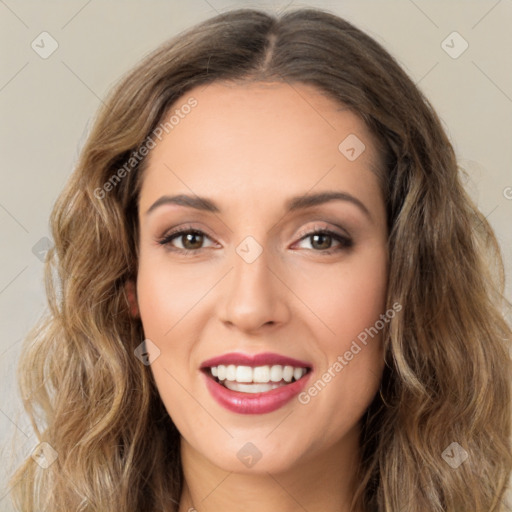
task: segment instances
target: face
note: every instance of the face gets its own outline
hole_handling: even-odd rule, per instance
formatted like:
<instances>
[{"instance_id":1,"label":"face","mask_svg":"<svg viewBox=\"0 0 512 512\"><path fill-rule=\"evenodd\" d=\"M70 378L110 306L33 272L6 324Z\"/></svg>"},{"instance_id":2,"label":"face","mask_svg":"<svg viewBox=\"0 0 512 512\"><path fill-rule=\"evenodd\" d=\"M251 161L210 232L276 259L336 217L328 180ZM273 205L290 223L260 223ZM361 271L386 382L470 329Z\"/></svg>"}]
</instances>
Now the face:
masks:
<instances>
[{"instance_id":1,"label":"face","mask_svg":"<svg viewBox=\"0 0 512 512\"><path fill-rule=\"evenodd\" d=\"M229 471L282 471L328 453L338 453L357 442L359 421L378 389L383 369L381 330L384 320L387 276L386 223L384 202L374 170L380 165L374 139L358 117L307 85L274 83L230 84L217 82L191 91L176 103L176 108L196 100L195 107L185 111L151 151L139 198L140 256L136 288L136 298L149 352L153 374L164 405L181 434L184 450L207 463Z\"/></svg>"}]
</instances>

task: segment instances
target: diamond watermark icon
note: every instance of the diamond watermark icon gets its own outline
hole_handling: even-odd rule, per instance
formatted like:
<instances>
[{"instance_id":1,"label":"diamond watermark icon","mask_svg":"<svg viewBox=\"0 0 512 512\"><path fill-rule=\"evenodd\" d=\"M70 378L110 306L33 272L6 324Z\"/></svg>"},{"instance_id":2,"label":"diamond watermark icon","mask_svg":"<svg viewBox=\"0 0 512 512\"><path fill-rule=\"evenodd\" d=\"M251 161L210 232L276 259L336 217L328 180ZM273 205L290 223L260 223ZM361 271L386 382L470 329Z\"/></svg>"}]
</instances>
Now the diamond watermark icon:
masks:
<instances>
[{"instance_id":1,"label":"diamond watermark icon","mask_svg":"<svg viewBox=\"0 0 512 512\"><path fill-rule=\"evenodd\" d=\"M240 461L249 468L253 467L262 457L262 454L258 448L251 442L248 442L238 451L237 456Z\"/></svg>"},{"instance_id":2,"label":"diamond watermark icon","mask_svg":"<svg viewBox=\"0 0 512 512\"><path fill-rule=\"evenodd\" d=\"M246 263L251 263L255 261L259 257L263 251L262 247L252 236L248 236L237 246L236 250L237 254L243 258Z\"/></svg>"},{"instance_id":3,"label":"diamond watermark icon","mask_svg":"<svg viewBox=\"0 0 512 512\"><path fill-rule=\"evenodd\" d=\"M466 51L469 46L468 42L457 31L453 31L443 40L441 44L441 48L453 59L457 59Z\"/></svg>"},{"instance_id":4,"label":"diamond watermark icon","mask_svg":"<svg viewBox=\"0 0 512 512\"><path fill-rule=\"evenodd\" d=\"M452 442L442 453L442 457L451 467L455 469L459 467L468 457L468 453L463 449L461 445L456 442Z\"/></svg>"},{"instance_id":5,"label":"diamond watermark icon","mask_svg":"<svg viewBox=\"0 0 512 512\"><path fill-rule=\"evenodd\" d=\"M152 364L160 355L160 350L156 344L149 339L145 339L134 351L135 356L145 365L148 366Z\"/></svg>"},{"instance_id":6,"label":"diamond watermark icon","mask_svg":"<svg viewBox=\"0 0 512 512\"><path fill-rule=\"evenodd\" d=\"M31 458L41 467L46 470L58 457L58 454L48 442L42 442L35 447L31 454Z\"/></svg>"},{"instance_id":7,"label":"diamond watermark icon","mask_svg":"<svg viewBox=\"0 0 512 512\"><path fill-rule=\"evenodd\" d=\"M354 134L350 134L339 144L338 149L349 161L354 161L364 152L366 147L364 143Z\"/></svg>"},{"instance_id":8,"label":"diamond watermark icon","mask_svg":"<svg viewBox=\"0 0 512 512\"><path fill-rule=\"evenodd\" d=\"M49 238L45 236L40 239L32 248L32 252L41 262L45 261L48 250L52 248L53 244Z\"/></svg>"},{"instance_id":9,"label":"diamond watermark icon","mask_svg":"<svg viewBox=\"0 0 512 512\"><path fill-rule=\"evenodd\" d=\"M59 45L57 41L47 32L43 31L32 41L31 46L34 51L43 59L49 58L57 49Z\"/></svg>"}]
</instances>

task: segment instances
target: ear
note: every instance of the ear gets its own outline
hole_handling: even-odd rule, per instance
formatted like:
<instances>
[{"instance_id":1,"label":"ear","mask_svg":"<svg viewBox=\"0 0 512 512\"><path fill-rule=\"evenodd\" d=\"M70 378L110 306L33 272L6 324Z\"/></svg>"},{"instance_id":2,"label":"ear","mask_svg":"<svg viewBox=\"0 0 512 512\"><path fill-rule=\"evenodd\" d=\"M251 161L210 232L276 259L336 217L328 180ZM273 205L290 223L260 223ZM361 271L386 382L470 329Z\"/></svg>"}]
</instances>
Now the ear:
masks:
<instances>
[{"instance_id":1,"label":"ear","mask_svg":"<svg viewBox=\"0 0 512 512\"><path fill-rule=\"evenodd\" d=\"M125 290L127 297L129 307L130 315L134 318L140 318L140 316L137 299L136 292L136 287L134 282L131 278L125 282Z\"/></svg>"}]
</instances>

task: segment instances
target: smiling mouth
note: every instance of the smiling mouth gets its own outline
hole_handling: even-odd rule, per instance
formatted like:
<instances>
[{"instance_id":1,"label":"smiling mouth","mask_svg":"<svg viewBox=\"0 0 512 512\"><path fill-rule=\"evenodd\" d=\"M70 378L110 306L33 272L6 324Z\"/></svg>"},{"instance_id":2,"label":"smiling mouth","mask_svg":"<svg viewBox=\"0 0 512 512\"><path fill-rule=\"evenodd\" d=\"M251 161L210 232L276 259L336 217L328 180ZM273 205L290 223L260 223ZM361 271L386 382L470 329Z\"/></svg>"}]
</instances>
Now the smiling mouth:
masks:
<instances>
[{"instance_id":1,"label":"smiling mouth","mask_svg":"<svg viewBox=\"0 0 512 512\"><path fill-rule=\"evenodd\" d=\"M249 394L264 393L287 385L295 382L301 379L312 370L308 367L298 367L286 365L266 365L253 367L249 366L230 364L232 365L221 365L203 368L204 373L210 378L221 385L230 390Z\"/></svg>"}]
</instances>

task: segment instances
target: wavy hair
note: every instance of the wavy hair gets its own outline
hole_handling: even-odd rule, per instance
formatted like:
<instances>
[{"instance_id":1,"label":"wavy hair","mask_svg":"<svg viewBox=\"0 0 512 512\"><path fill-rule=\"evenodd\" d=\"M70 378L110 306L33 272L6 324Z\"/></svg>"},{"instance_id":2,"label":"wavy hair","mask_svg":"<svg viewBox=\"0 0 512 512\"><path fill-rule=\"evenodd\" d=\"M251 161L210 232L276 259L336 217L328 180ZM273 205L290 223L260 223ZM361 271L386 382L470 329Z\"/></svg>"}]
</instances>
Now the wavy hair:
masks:
<instances>
[{"instance_id":1,"label":"wavy hair","mask_svg":"<svg viewBox=\"0 0 512 512\"><path fill-rule=\"evenodd\" d=\"M377 138L385 165L379 177L387 208L390 264L387 304L400 303L404 308L390 323L384 337L385 367L380 391L361 420L361 464L358 469L359 483L351 505L369 512L500 512L505 510L505 494L511 470L511 329L504 314L510 307L503 294L504 271L499 247L491 227L465 191L454 151L434 109L392 56L376 41L345 20L319 9L300 9L276 16L259 10L239 9L208 19L158 47L120 80L101 107L73 172L55 205L50 218L54 247L48 254L44 272L49 309L27 336L17 372L24 404L40 442L48 442L59 457L45 470L28 457L11 478L13 501L22 512L92 511L159 512L177 510L183 481L178 433L162 403L149 368L134 357L134 349L145 339L140 319L131 317L124 284L137 275L138 241L137 203L146 157L113 181L169 112L194 87L216 81L274 81L310 84L359 116ZM442 456L454 441L469 455L457 469L450 466Z\"/></svg>"}]
</instances>

